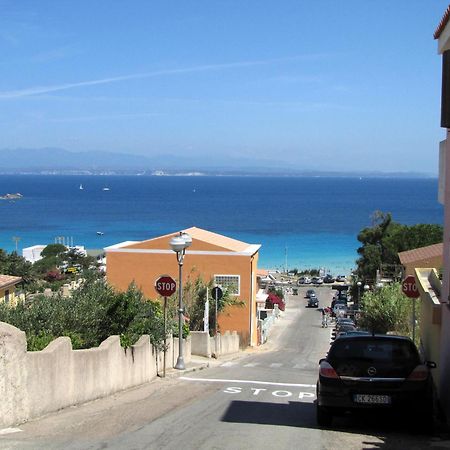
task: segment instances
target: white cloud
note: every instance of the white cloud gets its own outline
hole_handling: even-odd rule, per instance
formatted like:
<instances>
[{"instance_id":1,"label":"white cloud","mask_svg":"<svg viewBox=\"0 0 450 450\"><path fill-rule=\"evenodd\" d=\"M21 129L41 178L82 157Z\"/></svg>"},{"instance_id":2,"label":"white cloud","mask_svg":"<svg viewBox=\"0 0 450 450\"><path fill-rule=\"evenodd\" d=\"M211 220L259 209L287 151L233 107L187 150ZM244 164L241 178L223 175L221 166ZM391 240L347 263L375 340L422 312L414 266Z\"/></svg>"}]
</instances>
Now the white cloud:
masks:
<instances>
[{"instance_id":1,"label":"white cloud","mask_svg":"<svg viewBox=\"0 0 450 450\"><path fill-rule=\"evenodd\" d=\"M194 73L223 70L237 68L251 67L298 60L304 58L308 59L319 55L308 55L304 56L298 56L274 59L237 62L218 64L213 64L174 69L167 69L156 71L125 75L78 82L61 84L48 86L37 86L23 89L6 91L0 91L0 100L12 99L32 96L87 86L101 85L136 79L143 79L153 77L168 75L174 75L188 73Z\"/></svg>"}]
</instances>

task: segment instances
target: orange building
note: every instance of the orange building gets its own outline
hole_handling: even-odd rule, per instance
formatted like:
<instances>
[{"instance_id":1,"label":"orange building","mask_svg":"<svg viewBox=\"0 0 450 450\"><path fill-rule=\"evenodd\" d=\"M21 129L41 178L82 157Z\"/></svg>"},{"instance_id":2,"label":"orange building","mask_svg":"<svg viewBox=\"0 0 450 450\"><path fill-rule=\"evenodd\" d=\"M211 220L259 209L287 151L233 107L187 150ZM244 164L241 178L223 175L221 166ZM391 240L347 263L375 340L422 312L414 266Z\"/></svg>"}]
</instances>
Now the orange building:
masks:
<instances>
[{"instance_id":1,"label":"orange building","mask_svg":"<svg viewBox=\"0 0 450 450\"><path fill-rule=\"evenodd\" d=\"M218 317L219 328L222 332L237 330L241 339L241 346L256 345L257 339L256 296L258 290L256 279L259 245L246 243L198 228L194 227L182 231L191 235L192 244L186 251L183 267L183 283L191 273L197 273L206 282L213 280L245 303L244 307L234 306L227 307ZM169 275L176 280L178 279L178 264L175 253L170 249L169 241L175 236L179 236L178 232L139 242L128 241L105 248L106 256L106 271L108 282L117 289L124 292L133 281L148 298L157 299L158 295L154 287L156 279L163 275Z\"/></svg>"}]
</instances>

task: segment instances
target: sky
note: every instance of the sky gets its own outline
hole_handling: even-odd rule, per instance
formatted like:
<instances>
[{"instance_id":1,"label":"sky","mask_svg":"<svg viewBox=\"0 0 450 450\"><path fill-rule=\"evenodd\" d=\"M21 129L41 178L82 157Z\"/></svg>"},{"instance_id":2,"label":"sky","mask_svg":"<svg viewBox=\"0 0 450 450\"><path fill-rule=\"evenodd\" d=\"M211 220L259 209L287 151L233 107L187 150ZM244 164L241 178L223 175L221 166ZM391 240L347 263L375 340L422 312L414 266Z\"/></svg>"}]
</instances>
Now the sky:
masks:
<instances>
[{"instance_id":1,"label":"sky","mask_svg":"<svg viewBox=\"0 0 450 450\"><path fill-rule=\"evenodd\" d=\"M448 0L291 0L275 1L257 0L135 1L111 0L0 0L0 149L57 147L72 151L109 151L150 156L162 155L189 156L221 162L240 158L261 164L282 163L299 170L418 172L438 175L438 142L446 136L440 126L441 60L433 34L448 4Z\"/></svg>"}]
</instances>

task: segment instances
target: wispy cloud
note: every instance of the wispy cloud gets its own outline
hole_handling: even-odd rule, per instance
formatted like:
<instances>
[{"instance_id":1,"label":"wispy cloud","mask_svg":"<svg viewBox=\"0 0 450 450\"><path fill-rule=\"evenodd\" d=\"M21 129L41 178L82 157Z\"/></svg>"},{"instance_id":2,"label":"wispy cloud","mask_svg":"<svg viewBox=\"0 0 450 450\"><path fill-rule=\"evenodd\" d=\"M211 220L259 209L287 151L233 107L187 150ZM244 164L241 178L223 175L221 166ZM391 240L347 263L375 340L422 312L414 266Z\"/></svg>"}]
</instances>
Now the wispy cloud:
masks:
<instances>
[{"instance_id":1,"label":"wispy cloud","mask_svg":"<svg viewBox=\"0 0 450 450\"><path fill-rule=\"evenodd\" d=\"M0 100L26 97L88 86L102 85L131 80L142 79L167 75L172 75L224 70L238 68L252 67L287 62L291 62L303 59L308 59L321 55L306 55L304 56L298 56L274 59L237 62L218 64L203 65L183 68L158 70L158 71L148 72L118 76L78 82L68 83L46 86L37 86L18 90L0 91Z\"/></svg>"},{"instance_id":2,"label":"wispy cloud","mask_svg":"<svg viewBox=\"0 0 450 450\"><path fill-rule=\"evenodd\" d=\"M161 113L126 113L122 114L99 115L83 116L75 117L57 118L51 119L48 121L53 122L63 123L68 122L89 122L94 121L109 120L129 118L150 117L160 116L164 114Z\"/></svg>"}]
</instances>

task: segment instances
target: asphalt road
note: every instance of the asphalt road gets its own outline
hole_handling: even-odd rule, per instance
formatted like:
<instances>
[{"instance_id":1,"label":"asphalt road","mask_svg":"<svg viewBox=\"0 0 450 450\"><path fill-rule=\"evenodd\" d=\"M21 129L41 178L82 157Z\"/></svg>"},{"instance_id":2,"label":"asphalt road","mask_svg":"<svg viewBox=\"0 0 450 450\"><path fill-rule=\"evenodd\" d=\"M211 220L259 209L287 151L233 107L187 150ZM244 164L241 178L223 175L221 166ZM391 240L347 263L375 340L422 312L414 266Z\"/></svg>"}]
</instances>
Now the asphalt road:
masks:
<instances>
[{"instance_id":1,"label":"asphalt road","mask_svg":"<svg viewBox=\"0 0 450 450\"><path fill-rule=\"evenodd\" d=\"M329 346L331 328L321 328L321 313L316 309L305 308L304 287L300 289L299 296L289 296L286 311L273 328L269 343L257 349L246 352L237 358L215 362L215 367L186 374L179 378L157 380L151 384L84 405L68 409L41 419L21 425L16 433L0 434L0 449L12 449L235 449L405 449L450 448L441 440L413 433L401 418L384 415L360 416L347 416L336 419L331 429L319 429L315 419L315 388L319 359L325 355ZM320 306L329 305L332 293L328 287L317 288Z\"/></svg>"}]
</instances>

